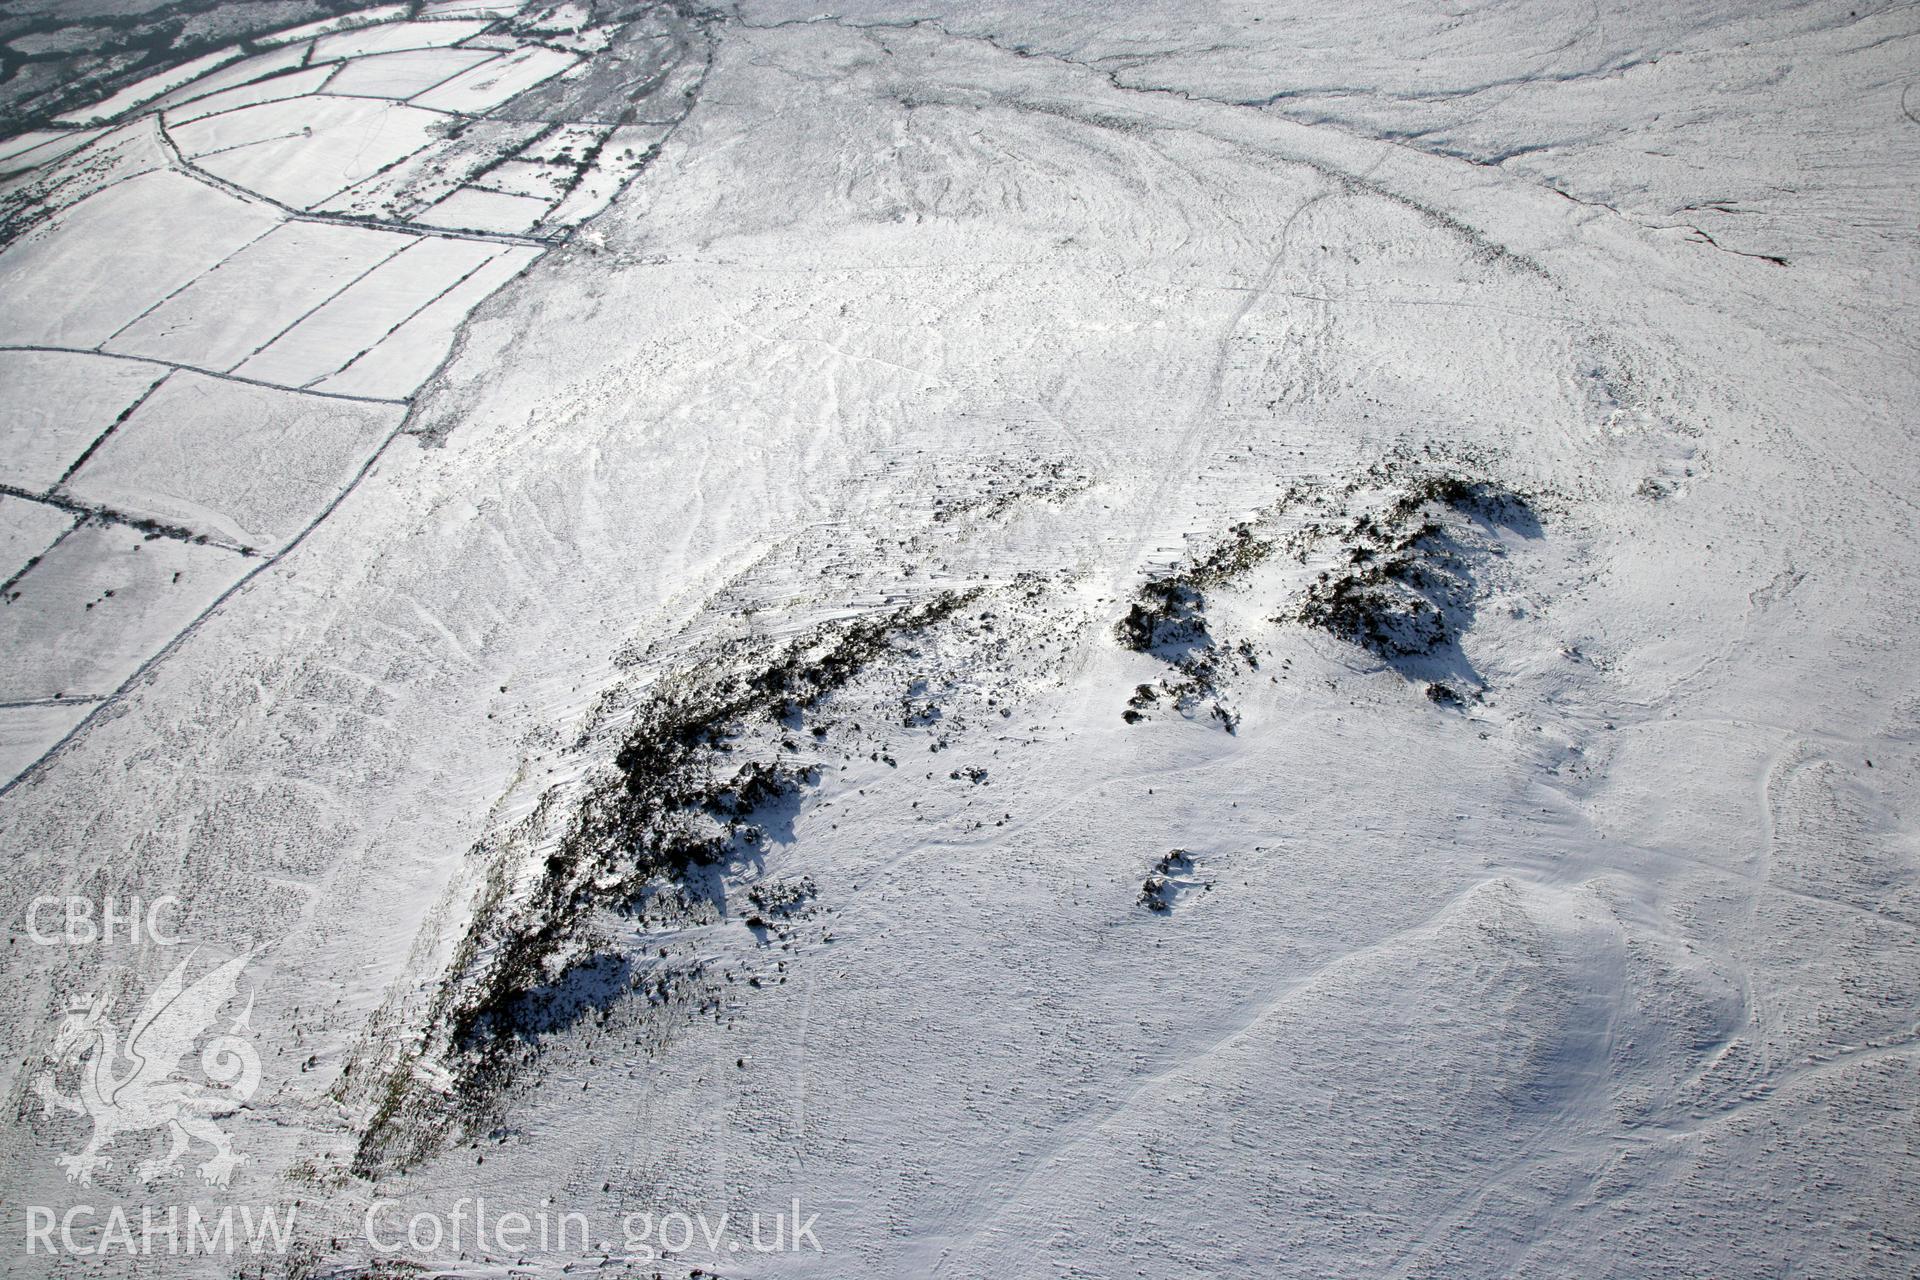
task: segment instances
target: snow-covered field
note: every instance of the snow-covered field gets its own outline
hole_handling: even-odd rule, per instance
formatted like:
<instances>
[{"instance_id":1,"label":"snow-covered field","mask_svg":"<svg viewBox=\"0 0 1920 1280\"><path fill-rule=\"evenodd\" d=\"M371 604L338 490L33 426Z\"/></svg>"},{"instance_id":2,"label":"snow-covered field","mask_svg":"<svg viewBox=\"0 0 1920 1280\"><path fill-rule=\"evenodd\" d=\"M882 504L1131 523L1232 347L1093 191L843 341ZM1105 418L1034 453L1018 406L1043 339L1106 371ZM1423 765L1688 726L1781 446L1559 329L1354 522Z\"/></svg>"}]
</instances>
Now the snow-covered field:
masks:
<instances>
[{"instance_id":1,"label":"snow-covered field","mask_svg":"<svg viewBox=\"0 0 1920 1280\"><path fill-rule=\"evenodd\" d=\"M137 67L0 148L0 623L0 881L8 917L0 1258L19 1276L1911 1276L1920 1265L1920 436L1916 11L1897 5L1245 6L925 3L442 4L289 14L285 31ZM287 1230L236 1252L153 1227L190 1210L246 1239L268 1209Z\"/></svg>"}]
</instances>

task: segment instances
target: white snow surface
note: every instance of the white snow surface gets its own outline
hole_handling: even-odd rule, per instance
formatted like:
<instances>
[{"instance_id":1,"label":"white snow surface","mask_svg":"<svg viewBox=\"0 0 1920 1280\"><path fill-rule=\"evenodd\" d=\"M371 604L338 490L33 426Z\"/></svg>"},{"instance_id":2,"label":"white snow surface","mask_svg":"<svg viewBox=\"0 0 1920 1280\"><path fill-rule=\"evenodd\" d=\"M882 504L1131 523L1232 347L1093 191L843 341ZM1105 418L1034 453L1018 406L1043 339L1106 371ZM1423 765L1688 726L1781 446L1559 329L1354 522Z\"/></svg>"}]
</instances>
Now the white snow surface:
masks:
<instances>
[{"instance_id":1,"label":"white snow surface","mask_svg":"<svg viewBox=\"0 0 1920 1280\"><path fill-rule=\"evenodd\" d=\"M278 212L170 171L126 178L0 254L0 396L36 441L6 466L0 765L26 770L0 794L11 1115L0 1146L5 1275L968 1276L1910 1276L1920 1264L1920 487L1916 11L1892 4L1211 6L747 1L701 28L710 65L652 160L599 153L572 200L605 210L547 251L428 234L350 282L346 258L272 267L285 328L234 373L380 406L175 372L109 432L154 379L60 348L119 342L184 360L174 314L231 357L230 284L295 237ZM550 978L586 1003L479 1073L449 1018L540 908L595 787L627 768L649 709L714 669L970 592L806 709L739 728L735 755L813 771L672 908L585 912ZM86 1185L62 1167L89 1128L35 1093L72 1002L101 992L120 1026L191 948L194 966L245 953L259 1090L218 1122L243 1160L225 1187L197 1177L205 1146L145 1186L134 1165L167 1149L160 1131L122 1134ZM1406 466L1477 476L1526 496L1531 515L1444 514L1464 600L1458 646L1393 658L1302 622L1302 604ZM305 96L174 129L205 167L300 208L429 142L416 107ZM267 1257L29 1255L26 1206L298 1205L294 1246ZM1171 658L1120 643L1131 602L1244 526L1282 551L1205 589L1217 684L1124 719L1137 689L1172 688ZM180 946L36 945L33 900L172 897ZM819 1251L622 1239L636 1214L772 1215L799 1202ZM534 47L456 77L416 102L482 112L573 62ZM473 1197L492 1215L579 1212L594 1225L584 1247L473 1239ZM371 1210L389 1244L415 1213L469 1228L438 1248L388 1251L366 1233ZM331 37L343 52L401 48L439 20ZM32 399L41 386L74 395L71 420ZM562 30L578 5L526 15Z\"/></svg>"}]
</instances>

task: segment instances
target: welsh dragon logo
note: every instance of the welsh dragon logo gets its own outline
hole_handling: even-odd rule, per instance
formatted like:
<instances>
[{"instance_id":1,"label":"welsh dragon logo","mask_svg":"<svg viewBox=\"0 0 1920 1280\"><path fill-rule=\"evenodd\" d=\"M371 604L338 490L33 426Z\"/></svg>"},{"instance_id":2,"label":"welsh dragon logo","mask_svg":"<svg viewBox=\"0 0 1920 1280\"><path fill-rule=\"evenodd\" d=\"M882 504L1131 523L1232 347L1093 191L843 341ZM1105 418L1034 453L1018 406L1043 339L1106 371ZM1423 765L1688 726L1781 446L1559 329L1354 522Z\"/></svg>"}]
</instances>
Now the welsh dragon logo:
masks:
<instances>
[{"instance_id":1,"label":"welsh dragon logo","mask_svg":"<svg viewBox=\"0 0 1920 1280\"><path fill-rule=\"evenodd\" d=\"M245 1009L223 1033L204 1039L198 1063L209 1084L181 1076L182 1063L214 1024L221 1009L233 999L249 956L242 954L187 985L188 959L181 961L148 999L123 1042L118 1028L107 1019L103 995L72 1007L59 1028L51 1056L54 1066L40 1075L33 1086L49 1115L57 1110L90 1117L94 1127L85 1149L59 1158L70 1182L91 1183L95 1169L111 1162L101 1151L122 1136L165 1126L171 1142L167 1154L139 1162L133 1172L147 1184L172 1172L195 1139L213 1148L213 1153L197 1170L208 1184L225 1187L243 1158L234 1154L227 1135L214 1120L234 1114L256 1091L262 1074L258 1052L239 1032L250 1032L251 992ZM77 1093L61 1092L59 1076L77 1068Z\"/></svg>"}]
</instances>

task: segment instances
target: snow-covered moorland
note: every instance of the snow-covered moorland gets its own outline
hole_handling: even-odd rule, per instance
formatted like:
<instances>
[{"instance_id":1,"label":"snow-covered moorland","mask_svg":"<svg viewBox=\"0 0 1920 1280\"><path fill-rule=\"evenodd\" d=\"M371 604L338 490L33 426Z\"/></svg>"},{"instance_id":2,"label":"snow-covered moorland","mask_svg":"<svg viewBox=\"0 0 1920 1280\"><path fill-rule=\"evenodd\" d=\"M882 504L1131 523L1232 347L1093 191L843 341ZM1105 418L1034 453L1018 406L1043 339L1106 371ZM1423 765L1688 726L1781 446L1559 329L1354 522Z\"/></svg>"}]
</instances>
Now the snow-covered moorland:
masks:
<instances>
[{"instance_id":1,"label":"snow-covered moorland","mask_svg":"<svg viewBox=\"0 0 1920 1280\"><path fill-rule=\"evenodd\" d=\"M1908 1276L1920 1263L1920 614L1917 18L1896 4L1136 5L507 3L445 0L352 12L316 6L158 61L101 62L97 95L0 144L1 885L8 917L0 1247L9 1274L349 1276Z\"/></svg>"}]
</instances>

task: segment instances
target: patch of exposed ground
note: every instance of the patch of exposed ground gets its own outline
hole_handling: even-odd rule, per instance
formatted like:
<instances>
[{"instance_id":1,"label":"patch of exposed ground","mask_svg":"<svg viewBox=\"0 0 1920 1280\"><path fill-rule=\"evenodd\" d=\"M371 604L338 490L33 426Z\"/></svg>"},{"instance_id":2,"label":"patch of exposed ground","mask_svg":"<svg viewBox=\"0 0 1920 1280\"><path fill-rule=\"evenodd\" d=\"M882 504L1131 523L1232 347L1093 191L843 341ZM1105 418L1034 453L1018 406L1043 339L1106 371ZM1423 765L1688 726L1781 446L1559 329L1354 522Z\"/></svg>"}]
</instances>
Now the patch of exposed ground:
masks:
<instances>
[{"instance_id":1,"label":"patch of exposed ground","mask_svg":"<svg viewBox=\"0 0 1920 1280\"><path fill-rule=\"evenodd\" d=\"M1150 575L1136 591L1115 631L1122 646L1166 663L1167 674L1136 686L1122 715L1133 724L1166 707L1189 719L1202 713L1232 733L1240 722L1230 694L1233 678L1259 669L1263 636L1224 623L1215 604L1224 597L1253 598L1272 624L1308 625L1363 650L1415 681L1426 683L1428 697L1441 704L1459 704L1482 684L1459 648L1483 591L1483 565L1504 555L1503 534L1540 537L1543 530L1532 500L1498 479L1484 463L1402 450L1343 483L1303 483L1168 569Z\"/></svg>"}]
</instances>

